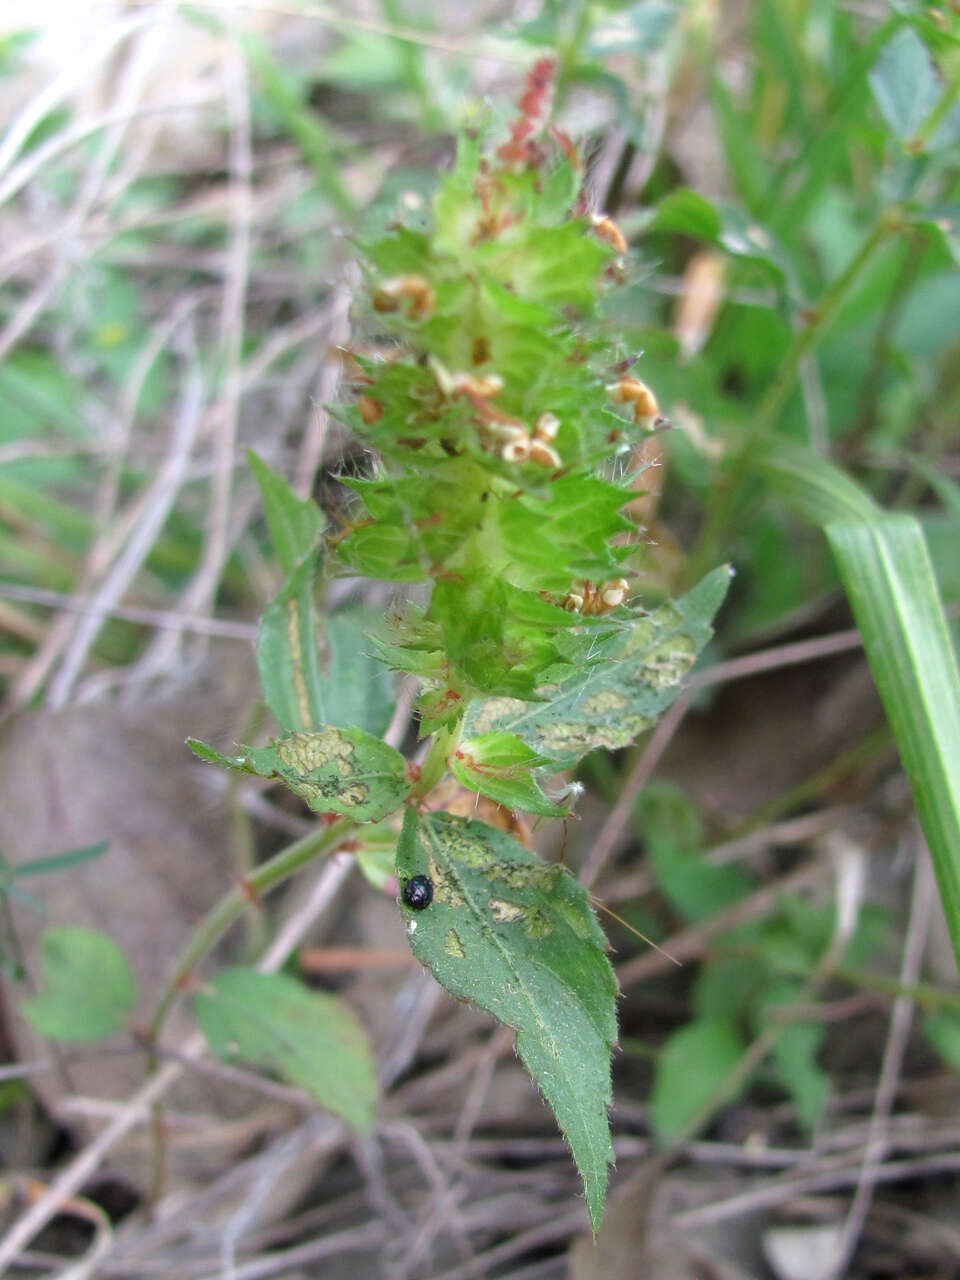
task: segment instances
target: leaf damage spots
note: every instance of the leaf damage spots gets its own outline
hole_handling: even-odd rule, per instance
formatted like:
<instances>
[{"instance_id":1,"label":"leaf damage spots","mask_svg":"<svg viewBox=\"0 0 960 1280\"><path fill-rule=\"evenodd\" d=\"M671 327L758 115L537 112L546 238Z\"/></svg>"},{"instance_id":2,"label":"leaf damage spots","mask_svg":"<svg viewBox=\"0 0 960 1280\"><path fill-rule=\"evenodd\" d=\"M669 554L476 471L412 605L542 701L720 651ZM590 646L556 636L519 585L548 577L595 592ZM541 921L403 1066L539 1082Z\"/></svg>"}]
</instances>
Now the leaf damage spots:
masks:
<instances>
[{"instance_id":1,"label":"leaf damage spots","mask_svg":"<svg viewBox=\"0 0 960 1280\"><path fill-rule=\"evenodd\" d=\"M651 722L648 718L637 714L619 716L613 724L602 721L586 721L582 723L565 723L543 724L538 731L542 747L545 751L580 754L597 746L616 749L625 745L648 728Z\"/></svg>"},{"instance_id":2,"label":"leaf damage spots","mask_svg":"<svg viewBox=\"0 0 960 1280\"><path fill-rule=\"evenodd\" d=\"M527 709L528 704L522 700L508 697L494 697L484 701L474 714L471 731L475 736L492 730L497 727L500 721L522 713Z\"/></svg>"},{"instance_id":3,"label":"leaf damage spots","mask_svg":"<svg viewBox=\"0 0 960 1280\"><path fill-rule=\"evenodd\" d=\"M526 917L526 909L523 905L500 899L490 898L489 903L489 909L494 922L498 924L513 923Z\"/></svg>"},{"instance_id":4,"label":"leaf damage spots","mask_svg":"<svg viewBox=\"0 0 960 1280\"><path fill-rule=\"evenodd\" d=\"M456 908L460 908L466 906L466 900L450 868L445 864L440 864L431 855L429 867L429 873L433 883L433 898L434 902Z\"/></svg>"},{"instance_id":5,"label":"leaf damage spots","mask_svg":"<svg viewBox=\"0 0 960 1280\"><path fill-rule=\"evenodd\" d=\"M636 678L643 679L655 688L662 689L678 684L694 663L696 656L696 646L694 640L688 635L681 633L665 639L651 649L644 659L636 674Z\"/></svg>"},{"instance_id":6,"label":"leaf damage spots","mask_svg":"<svg viewBox=\"0 0 960 1280\"><path fill-rule=\"evenodd\" d=\"M455 930L451 928L446 931L443 941L443 949L446 954L454 958L461 959L465 958L466 953L463 944Z\"/></svg>"},{"instance_id":7,"label":"leaf damage spots","mask_svg":"<svg viewBox=\"0 0 960 1280\"><path fill-rule=\"evenodd\" d=\"M510 887L516 889L532 888L545 893L551 893L563 874L563 869L556 864L540 863L517 863L501 861L489 861L489 853L485 872L490 881L499 880L504 882Z\"/></svg>"},{"instance_id":8,"label":"leaf damage spots","mask_svg":"<svg viewBox=\"0 0 960 1280\"><path fill-rule=\"evenodd\" d=\"M584 712L589 715L598 715L624 709L628 704L628 699L626 695L613 690L604 690L586 699L583 705Z\"/></svg>"},{"instance_id":9,"label":"leaf damage spots","mask_svg":"<svg viewBox=\"0 0 960 1280\"><path fill-rule=\"evenodd\" d=\"M312 805L317 806L334 799L341 805L350 808L361 807L367 800L371 790L366 783L357 780L349 781L357 770L356 749L343 733L332 727L327 726L314 733L304 734L296 733L278 741L275 745L280 762L294 777L292 781L297 791ZM325 777L310 776L332 767L335 772Z\"/></svg>"},{"instance_id":10,"label":"leaf damage spots","mask_svg":"<svg viewBox=\"0 0 960 1280\"><path fill-rule=\"evenodd\" d=\"M353 762L355 758L355 748L338 729L328 726L315 733L306 734L294 733L276 743L277 753L283 764L300 774L307 775L333 762L341 776L348 777L353 771Z\"/></svg>"}]
</instances>

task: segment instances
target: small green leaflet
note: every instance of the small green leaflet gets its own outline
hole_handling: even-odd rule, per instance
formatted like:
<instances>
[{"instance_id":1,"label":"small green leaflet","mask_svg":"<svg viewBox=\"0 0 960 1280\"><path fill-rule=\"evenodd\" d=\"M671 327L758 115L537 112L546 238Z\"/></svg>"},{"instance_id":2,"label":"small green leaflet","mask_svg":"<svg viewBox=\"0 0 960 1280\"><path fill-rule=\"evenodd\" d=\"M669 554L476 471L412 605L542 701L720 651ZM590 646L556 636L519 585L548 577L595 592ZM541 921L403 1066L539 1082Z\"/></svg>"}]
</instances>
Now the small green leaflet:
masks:
<instances>
[{"instance_id":1,"label":"small green leaflet","mask_svg":"<svg viewBox=\"0 0 960 1280\"><path fill-rule=\"evenodd\" d=\"M615 1010L616 981L606 956L606 941L592 914L587 893L561 866L546 863L501 830L443 813L417 814L411 807L406 813L397 853L397 873L401 886L415 874L431 877L434 901L423 911L403 907L412 951L456 998L472 1000L516 1031L516 1049L557 1118L583 1179L590 1219L596 1231L602 1215L609 1163L614 1159L607 1112L611 1097L610 1056L617 1033Z\"/></svg>"},{"instance_id":2,"label":"small green leaflet","mask_svg":"<svg viewBox=\"0 0 960 1280\"><path fill-rule=\"evenodd\" d=\"M376 821L397 809L408 796L411 786L404 758L398 751L361 729L324 726L316 732L288 734L261 748L241 747L238 756L226 756L195 739L188 739L187 744L201 760L265 777L278 777L315 811L339 813L361 822Z\"/></svg>"},{"instance_id":3,"label":"small green leaflet","mask_svg":"<svg viewBox=\"0 0 960 1280\"><path fill-rule=\"evenodd\" d=\"M555 772L555 762L539 755L520 738L514 735L495 732L462 741L450 761L452 772L461 785L490 798L507 808L548 816L564 816L569 814L569 808L550 800L543 792L533 770Z\"/></svg>"},{"instance_id":4,"label":"small green leaflet","mask_svg":"<svg viewBox=\"0 0 960 1280\"><path fill-rule=\"evenodd\" d=\"M940 98L942 90L934 63L928 48L913 29L908 26L898 30L884 46L869 74L869 83L876 103L885 121L897 138L905 142L913 139ZM955 141L955 131L951 129L945 132L945 142ZM949 118L955 127L956 119L952 112Z\"/></svg>"},{"instance_id":5,"label":"small green leaflet","mask_svg":"<svg viewBox=\"0 0 960 1280\"><path fill-rule=\"evenodd\" d=\"M21 1010L35 1031L42 1035L68 1041L91 1041L106 1037L122 1029L136 1001L135 981L124 955L110 938L96 931L79 926L66 926L45 930L40 942L40 961L46 988L40 994L21 1001Z\"/></svg>"},{"instance_id":6,"label":"small green leaflet","mask_svg":"<svg viewBox=\"0 0 960 1280\"><path fill-rule=\"evenodd\" d=\"M335 997L310 990L288 974L266 974L242 966L220 970L196 996L196 1017L213 1051L227 1063L239 1061L276 1072L311 1092L322 1104L341 1115L353 1128L364 1131L371 1127L377 1090L375 1071L367 1037L350 1009Z\"/></svg>"},{"instance_id":7,"label":"small green leaflet","mask_svg":"<svg viewBox=\"0 0 960 1280\"><path fill-rule=\"evenodd\" d=\"M637 619L607 651L609 658L554 685L537 690L547 701L531 702L510 698L495 698L473 704L465 717L464 734L471 738L496 730L518 736L534 750L565 766L575 762L595 747L614 749L627 745L651 725L681 692L681 681L712 634L711 622L726 594L732 574L728 565L713 570L687 595Z\"/></svg>"},{"instance_id":8,"label":"small green leaflet","mask_svg":"<svg viewBox=\"0 0 960 1280\"><path fill-rule=\"evenodd\" d=\"M669 1035L659 1051L650 1103L652 1124L662 1139L667 1139L689 1135L745 1052L745 1046L734 1021L726 1018L697 1018ZM742 1081L741 1092L748 1082Z\"/></svg>"},{"instance_id":9,"label":"small green leaflet","mask_svg":"<svg viewBox=\"0 0 960 1280\"><path fill-rule=\"evenodd\" d=\"M285 574L289 576L314 549L324 526L324 516L315 501L298 499L284 478L267 466L254 451L248 450L249 464L260 489L272 545Z\"/></svg>"}]
</instances>

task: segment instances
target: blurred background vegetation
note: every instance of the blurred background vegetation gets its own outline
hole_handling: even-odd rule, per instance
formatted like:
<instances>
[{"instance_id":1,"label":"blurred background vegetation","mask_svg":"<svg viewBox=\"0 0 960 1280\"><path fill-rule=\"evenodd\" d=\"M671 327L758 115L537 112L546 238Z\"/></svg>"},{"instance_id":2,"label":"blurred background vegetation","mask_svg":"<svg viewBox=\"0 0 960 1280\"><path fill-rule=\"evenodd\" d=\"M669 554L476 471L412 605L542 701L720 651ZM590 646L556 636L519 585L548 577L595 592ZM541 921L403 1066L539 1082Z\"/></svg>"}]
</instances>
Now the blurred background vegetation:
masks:
<instances>
[{"instance_id":1,"label":"blurred background vegetation","mask_svg":"<svg viewBox=\"0 0 960 1280\"><path fill-rule=\"evenodd\" d=\"M632 750L585 761L582 821L543 835L542 845L594 883L599 900L684 962L681 971L609 920L623 992L613 1118L619 1169L598 1250L575 1242L585 1223L574 1174L550 1119L489 1021L441 997L408 960L390 902L345 870L323 901L300 967L358 1007L375 1043L386 1099L376 1137L359 1145L291 1100L202 1073L173 1107L167 1188L151 1226L144 1216L143 1144L106 1152L79 1199L20 1260L26 1274L94 1248L104 1275L340 1275L798 1278L960 1275L960 988L912 801L820 523L854 482L884 508L919 520L950 618L960 590L960 13L910 0L643 0L639 3L310 4L12 3L0 8L0 839L9 864L107 840L107 855L49 871L26 902L3 870L2 960L16 990L43 924L87 922L118 937L146 993L158 990L194 920L253 862L304 829L305 815L255 782L228 786L200 773L180 744L188 733L239 737L260 719L249 657L258 614L280 584L244 450L250 445L337 520L345 496L336 474L365 465L331 414L357 285L351 238L423 213L461 127L505 119L535 58L557 58L556 121L583 145L591 206L615 219L631 243L630 286L611 304L612 362L634 358L673 426L648 443L656 480L637 501L647 540L634 558L651 601L687 588L705 568L729 559L738 574L692 700ZM10 1004L0 1096L0 1143L7 1203L87 1143L143 1076L135 1042L72 1059L31 1038ZM258 913L234 947L256 955L297 905L298 888L276 914ZM335 582L329 608L353 589Z\"/></svg>"}]
</instances>

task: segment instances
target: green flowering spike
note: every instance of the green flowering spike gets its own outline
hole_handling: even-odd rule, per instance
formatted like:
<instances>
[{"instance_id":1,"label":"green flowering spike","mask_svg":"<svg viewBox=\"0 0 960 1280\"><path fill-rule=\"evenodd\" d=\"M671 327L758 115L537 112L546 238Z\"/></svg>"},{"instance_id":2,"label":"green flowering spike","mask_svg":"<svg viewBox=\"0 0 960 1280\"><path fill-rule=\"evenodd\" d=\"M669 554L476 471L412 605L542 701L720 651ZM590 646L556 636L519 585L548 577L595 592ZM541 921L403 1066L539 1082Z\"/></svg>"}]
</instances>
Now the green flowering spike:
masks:
<instances>
[{"instance_id":1,"label":"green flowering spike","mask_svg":"<svg viewBox=\"0 0 960 1280\"><path fill-rule=\"evenodd\" d=\"M591 221L579 213L580 167L573 147L543 132L544 80L533 79L524 101L521 123L495 152L472 134L461 139L454 171L439 184L427 233L402 228L361 247L369 269L373 321L393 340L388 360L357 356L356 401L343 418L377 453L379 470L371 479L349 482L360 501L354 522L336 538L337 553L353 571L398 582L434 581L432 595L421 622L384 641L383 655L396 666L424 675L434 653L443 669L427 689L421 709L433 725L448 723L458 701L480 695L531 698L545 673L563 661L564 633L622 602L627 586L620 577L623 535L632 527L621 511L634 492L617 456L631 447L631 423L611 410L611 397L639 417L629 394L610 396L610 370L616 358L593 325L596 305L613 284L623 238L609 220Z\"/></svg>"}]
</instances>

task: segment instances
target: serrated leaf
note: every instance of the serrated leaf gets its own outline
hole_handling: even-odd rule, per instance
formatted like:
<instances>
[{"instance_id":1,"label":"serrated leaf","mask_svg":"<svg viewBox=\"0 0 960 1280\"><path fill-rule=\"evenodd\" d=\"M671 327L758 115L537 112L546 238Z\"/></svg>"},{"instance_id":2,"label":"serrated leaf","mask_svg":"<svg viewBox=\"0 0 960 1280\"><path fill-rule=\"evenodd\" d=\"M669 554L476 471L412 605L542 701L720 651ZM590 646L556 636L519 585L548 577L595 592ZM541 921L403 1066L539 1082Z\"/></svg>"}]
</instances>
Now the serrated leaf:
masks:
<instances>
[{"instance_id":1,"label":"serrated leaf","mask_svg":"<svg viewBox=\"0 0 960 1280\"><path fill-rule=\"evenodd\" d=\"M555 762L538 754L518 736L495 732L463 740L449 762L456 779L467 789L489 797L507 808L548 816L566 816L570 811L568 807L550 800L543 792L534 774L535 770L555 769Z\"/></svg>"},{"instance_id":2,"label":"serrated leaf","mask_svg":"<svg viewBox=\"0 0 960 1280\"><path fill-rule=\"evenodd\" d=\"M335 997L311 990L287 974L269 974L242 967L222 969L198 992L195 1004L197 1019L214 1053L225 1062L239 1062L278 1073L313 1094L322 1104L342 1116L351 1126L364 1132L371 1127L377 1091L375 1072L368 1039L352 1011Z\"/></svg>"},{"instance_id":3,"label":"serrated leaf","mask_svg":"<svg viewBox=\"0 0 960 1280\"><path fill-rule=\"evenodd\" d=\"M314 549L324 526L323 513L312 499L302 500L296 497L286 480L265 464L254 451L248 450L249 464L260 489L272 545L285 574L289 575Z\"/></svg>"},{"instance_id":4,"label":"serrated leaf","mask_svg":"<svg viewBox=\"0 0 960 1280\"><path fill-rule=\"evenodd\" d=\"M386 581L409 582L422 581L428 577L428 565L423 557L420 543L409 531L391 524L370 523L359 525L338 544L338 551L348 565L361 575Z\"/></svg>"},{"instance_id":5,"label":"serrated leaf","mask_svg":"<svg viewBox=\"0 0 960 1280\"><path fill-rule=\"evenodd\" d=\"M100 1039L121 1030L135 1003L136 991L133 975L123 954L114 942L104 934L79 926L64 926L44 931L40 944L40 963L46 987L40 994L23 1000L20 1006L22 1012L38 1034L67 1041L90 1041Z\"/></svg>"},{"instance_id":6,"label":"serrated leaf","mask_svg":"<svg viewBox=\"0 0 960 1280\"><path fill-rule=\"evenodd\" d=\"M650 1103L652 1124L662 1137L667 1138L685 1134L711 1100L724 1079L740 1060L745 1048L733 1021L725 1018L695 1019L670 1035L659 1052Z\"/></svg>"},{"instance_id":7,"label":"serrated leaf","mask_svg":"<svg viewBox=\"0 0 960 1280\"><path fill-rule=\"evenodd\" d=\"M408 808L397 852L397 873L401 886L414 875L428 875L433 883L433 900L425 910L413 911L402 905L412 950L450 993L478 1004L516 1031L516 1049L556 1116L583 1179L590 1218L596 1231L602 1214L609 1163L614 1159L606 1110L610 1102L610 1052L617 1033L615 1011L616 981L605 954L606 941L592 914L587 893L562 867L544 862L504 832L443 813L418 814Z\"/></svg>"},{"instance_id":8,"label":"serrated leaf","mask_svg":"<svg viewBox=\"0 0 960 1280\"><path fill-rule=\"evenodd\" d=\"M376 821L397 809L409 795L411 784L403 756L391 746L361 729L324 726L315 732L286 735L261 748L240 747L236 756L227 756L195 739L188 739L187 744L201 759L236 770L265 777L278 777L314 811L339 813L361 822Z\"/></svg>"},{"instance_id":9,"label":"serrated leaf","mask_svg":"<svg viewBox=\"0 0 960 1280\"><path fill-rule=\"evenodd\" d=\"M496 698L473 704L465 718L464 733L471 737L497 730L519 736L535 750L566 766L596 747L615 749L626 745L654 723L657 716L680 694L681 682L712 633L711 622L725 596L731 577L730 568L723 566L711 572L685 597L664 605L632 623L608 650L609 658L554 685L538 690L547 701L527 702L511 698Z\"/></svg>"}]
</instances>

